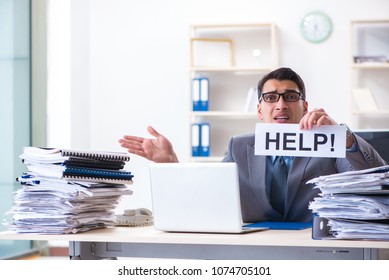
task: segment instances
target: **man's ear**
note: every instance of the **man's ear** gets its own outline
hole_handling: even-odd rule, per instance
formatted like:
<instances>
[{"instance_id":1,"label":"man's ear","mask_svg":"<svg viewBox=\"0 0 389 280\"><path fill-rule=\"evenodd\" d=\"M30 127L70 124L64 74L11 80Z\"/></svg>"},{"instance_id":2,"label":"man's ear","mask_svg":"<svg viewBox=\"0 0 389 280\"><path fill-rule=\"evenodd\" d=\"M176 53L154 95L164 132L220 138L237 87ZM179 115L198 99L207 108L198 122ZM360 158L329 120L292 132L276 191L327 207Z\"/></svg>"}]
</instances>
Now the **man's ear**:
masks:
<instances>
[{"instance_id":1,"label":"man's ear","mask_svg":"<svg viewBox=\"0 0 389 280\"><path fill-rule=\"evenodd\" d=\"M304 106L303 115L307 114L308 110L308 102L306 101L304 101L303 108Z\"/></svg>"},{"instance_id":2,"label":"man's ear","mask_svg":"<svg viewBox=\"0 0 389 280\"><path fill-rule=\"evenodd\" d=\"M260 101L257 105L257 115L259 120L260 120L264 119L262 118L262 114L261 110L262 110Z\"/></svg>"}]
</instances>

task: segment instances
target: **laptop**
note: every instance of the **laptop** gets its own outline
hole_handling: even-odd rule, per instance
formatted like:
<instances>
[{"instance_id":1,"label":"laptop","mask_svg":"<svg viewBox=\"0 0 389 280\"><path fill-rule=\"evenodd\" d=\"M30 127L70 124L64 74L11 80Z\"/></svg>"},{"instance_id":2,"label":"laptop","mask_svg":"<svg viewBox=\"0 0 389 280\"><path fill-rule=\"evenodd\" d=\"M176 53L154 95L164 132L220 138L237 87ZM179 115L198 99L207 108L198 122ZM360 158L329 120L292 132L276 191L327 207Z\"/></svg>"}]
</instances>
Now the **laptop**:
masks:
<instances>
[{"instance_id":1,"label":"laptop","mask_svg":"<svg viewBox=\"0 0 389 280\"><path fill-rule=\"evenodd\" d=\"M243 227L240 199L238 172L236 163L150 163L150 170L152 202L155 229L163 231L178 232L228 233L240 233L263 230L268 228L251 228L248 226Z\"/></svg>"}]
</instances>

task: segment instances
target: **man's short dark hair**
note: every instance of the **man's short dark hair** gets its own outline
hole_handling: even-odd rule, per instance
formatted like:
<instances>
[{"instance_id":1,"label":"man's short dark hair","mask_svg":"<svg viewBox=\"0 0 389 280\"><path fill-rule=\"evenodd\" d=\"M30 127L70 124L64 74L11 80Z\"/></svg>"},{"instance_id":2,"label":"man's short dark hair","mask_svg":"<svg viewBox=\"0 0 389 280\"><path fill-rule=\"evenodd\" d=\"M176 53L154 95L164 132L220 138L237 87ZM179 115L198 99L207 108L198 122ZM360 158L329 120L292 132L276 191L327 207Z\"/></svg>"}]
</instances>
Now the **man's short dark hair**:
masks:
<instances>
[{"instance_id":1,"label":"man's short dark hair","mask_svg":"<svg viewBox=\"0 0 389 280\"><path fill-rule=\"evenodd\" d=\"M299 75L291 69L289 68L283 67L272 71L264 76L258 83L258 100L261 100L261 97L264 84L269 80L273 79L280 80L289 80L294 82L297 86L298 87L301 94L301 98L304 100L306 99L305 86L303 81Z\"/></svg>"}]
</instances>

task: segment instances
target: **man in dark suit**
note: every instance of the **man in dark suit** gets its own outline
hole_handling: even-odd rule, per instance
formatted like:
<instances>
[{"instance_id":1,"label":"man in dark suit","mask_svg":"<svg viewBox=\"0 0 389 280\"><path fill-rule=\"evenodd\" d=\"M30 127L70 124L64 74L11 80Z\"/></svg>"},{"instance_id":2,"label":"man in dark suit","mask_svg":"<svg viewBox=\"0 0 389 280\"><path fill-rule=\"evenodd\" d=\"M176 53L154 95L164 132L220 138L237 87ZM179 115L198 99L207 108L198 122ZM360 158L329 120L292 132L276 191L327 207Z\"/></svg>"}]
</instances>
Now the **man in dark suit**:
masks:
<instances>
[{"instance_id":1,"label":"man in dark suit","mask_svg":"<svg viewBox=\"0 0 389 280\"><path fill-rule=\"evenodd\" d=\"M270 169L275 157L267 156L256 156L254 152L255 134L250 134L231 137L223 162L236 162L238 166L243 218L244 222L254 222L267 220L276 221L293 221L306 222L312 220L312 214L308 207L309 202L320 192L311 185L306 182L316 177L353 170L359 170L387 164L374 149L371 145L353 133L347 127L346 142L346 158L324 158L296 157L288 159L288 175L283 206L283 210L277 210L270 196L271 174ZM306 101L305 86L299 75L289 68L279 68L264 76L258 84L258 98L257 113L260 120L267 123L290 123L299 124L300 129L312 129L315 124L318 128L322 125L339 125L322 109L315 109L308 112L308 102ZM125 148L131 153L136 154L156 162L179 162L169 140L150 126L147 131L156 139L150 139L134 136L125 136L119 140L120 145Z\"/></svg>"}]
</instances>

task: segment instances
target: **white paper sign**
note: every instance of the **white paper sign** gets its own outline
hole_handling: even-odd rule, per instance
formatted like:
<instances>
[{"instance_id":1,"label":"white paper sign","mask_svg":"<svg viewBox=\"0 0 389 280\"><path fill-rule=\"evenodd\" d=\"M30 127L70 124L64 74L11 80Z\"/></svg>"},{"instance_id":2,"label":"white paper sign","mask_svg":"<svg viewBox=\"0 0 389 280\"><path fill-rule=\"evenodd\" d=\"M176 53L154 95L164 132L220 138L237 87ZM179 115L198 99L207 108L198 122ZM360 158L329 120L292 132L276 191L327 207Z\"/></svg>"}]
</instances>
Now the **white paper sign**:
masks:
<instances>
[{"instance_id":1,"label":"white paper sign","mask_svg":"<svg viewBox=\"0 0 389 280\"><path fill-rule=\"evenodd\" d=\"M301 130L298 124L280 124L258 123L256 125L255 140L255 155L274 155L293 156L316 157L325 157L344 158L346 153L346 127L339 125L325 125L308 130Z\"/></svg>"}]
</instances>

